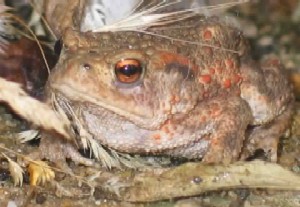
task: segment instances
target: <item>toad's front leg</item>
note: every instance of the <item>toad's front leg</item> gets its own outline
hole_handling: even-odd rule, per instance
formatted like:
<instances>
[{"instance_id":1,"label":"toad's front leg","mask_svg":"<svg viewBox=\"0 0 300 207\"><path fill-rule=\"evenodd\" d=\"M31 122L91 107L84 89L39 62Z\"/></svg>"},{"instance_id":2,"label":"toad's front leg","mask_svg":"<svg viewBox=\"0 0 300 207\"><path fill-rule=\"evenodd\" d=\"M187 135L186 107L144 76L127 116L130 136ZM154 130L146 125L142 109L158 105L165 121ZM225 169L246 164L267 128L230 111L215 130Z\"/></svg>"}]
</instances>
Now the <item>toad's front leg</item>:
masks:
<instances>
[{"instance_id":1,"label":"toad's front leg","mask_svg":"<svg viewBox=\"0 0 300 207\"><path fill-rule=\"evenodd\" d=\"M213 132L209 137L210 141L210 145L203 159L204 162L209 163L223 163L227 164L238 159L242 150L245 137L245 133L249 124L251 123L253 118L251 112L249 105L245 101L239 97L229 97L226 99L222 100L222 103L218 103L221 107L220 111L215 115L214 120L215 124L215 128Z\"/></svg>"},{"instance_id":2,"label":"toad's front leg","mask_svg":"<svg viewBox=\"0 0 300 207\"><path fill-rule=\"evenodd\" d=\"M34 157L41 159L46 159L55 164L60 169L69 171L70 170L67 164L66 159L68 158L75 162L75 163L82 164L86 166L95 166L95 162L91 159L86 158L81 155L78 150L78 148L74 143L69 140L64 139L63 137L59 137L60 135L48 133L49 132L43 132L41 135L41 139L39 149L36 156Z\"/></svg>"}]
</instances>

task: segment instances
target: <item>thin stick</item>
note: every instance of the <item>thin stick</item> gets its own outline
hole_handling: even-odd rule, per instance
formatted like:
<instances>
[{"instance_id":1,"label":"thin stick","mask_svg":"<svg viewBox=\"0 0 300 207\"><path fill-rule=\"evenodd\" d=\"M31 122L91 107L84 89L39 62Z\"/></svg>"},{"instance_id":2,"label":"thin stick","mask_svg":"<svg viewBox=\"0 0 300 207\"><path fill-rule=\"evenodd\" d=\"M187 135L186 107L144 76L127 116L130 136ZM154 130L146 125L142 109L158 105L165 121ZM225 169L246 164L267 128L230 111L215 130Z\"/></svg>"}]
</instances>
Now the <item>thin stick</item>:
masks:
<instances>
[{"instance_id":1,"label":"thin stick","mask_svg":"<svg viewBox=\"0 0 300 207\"><path fill-rule=\"evenodd\" d=\"M50 75L50 68L47 61L41 45L37 37L34 33L23 20L16 16L12 14L6 13L0 13L0 16L4 16L9 17L13 19L18 22L28 30L34 38L40 50L44 61L48 72Z\"/></svg>"}]
</instances>

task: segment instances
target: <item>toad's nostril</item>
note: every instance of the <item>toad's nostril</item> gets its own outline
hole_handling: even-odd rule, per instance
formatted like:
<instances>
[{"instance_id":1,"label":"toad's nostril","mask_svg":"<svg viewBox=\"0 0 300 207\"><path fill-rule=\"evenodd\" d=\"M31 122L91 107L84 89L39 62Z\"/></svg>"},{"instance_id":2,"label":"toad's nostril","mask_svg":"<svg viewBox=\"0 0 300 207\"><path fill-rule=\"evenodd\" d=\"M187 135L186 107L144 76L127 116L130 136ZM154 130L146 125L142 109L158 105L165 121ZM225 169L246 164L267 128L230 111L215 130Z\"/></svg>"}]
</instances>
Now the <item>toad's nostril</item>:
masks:
<instances>
[{"instance_id":1,"label":"toad's nostril","mask_svg":"<svg viewBox=\"0 0 300 207\"><path fill-rule=\"evenodd\" d=\"M91 65L87 63L85 63L84 62L83 67L85 70L90 70L91 69Z\"/></svg>"}]
</instances>

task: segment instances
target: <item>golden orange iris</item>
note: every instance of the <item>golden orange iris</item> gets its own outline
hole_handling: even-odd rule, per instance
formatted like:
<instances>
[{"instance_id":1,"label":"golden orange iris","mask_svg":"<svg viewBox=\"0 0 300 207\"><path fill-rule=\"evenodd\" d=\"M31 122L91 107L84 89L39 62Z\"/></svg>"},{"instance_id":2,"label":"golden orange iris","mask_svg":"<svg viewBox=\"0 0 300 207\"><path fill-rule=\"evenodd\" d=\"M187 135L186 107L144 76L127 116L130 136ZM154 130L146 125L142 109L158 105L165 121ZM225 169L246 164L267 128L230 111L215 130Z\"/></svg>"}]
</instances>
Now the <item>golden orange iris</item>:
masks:
<instances>
[{"instance_id":1,"label":"golden orange iris","mask_svg":"<svg viewBox=\"0 0 300 207\"><path fill-rule=\"evenodd\" d=\"M143 69L141 64L139 60L133 59L123 59L119 61L118 61L115 66L115 73L117 80L123 83L133 83L140 79L141 75L142 75Z\"/></svg>"}]
</instances>

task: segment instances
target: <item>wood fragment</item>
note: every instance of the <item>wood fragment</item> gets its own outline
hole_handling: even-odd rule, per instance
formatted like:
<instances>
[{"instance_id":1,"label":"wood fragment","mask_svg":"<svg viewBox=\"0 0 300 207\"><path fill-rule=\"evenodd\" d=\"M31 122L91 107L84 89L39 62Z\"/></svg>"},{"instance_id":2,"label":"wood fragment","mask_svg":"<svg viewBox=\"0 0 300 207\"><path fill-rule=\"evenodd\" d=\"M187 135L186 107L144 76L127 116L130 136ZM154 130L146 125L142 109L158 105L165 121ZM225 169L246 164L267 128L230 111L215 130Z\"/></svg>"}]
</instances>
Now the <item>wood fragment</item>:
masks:
<instances>
[{"instance_id":1,"label":"wood fragment","mask_svg":"<svg viewBox=\"0 0 300 207\"><path fill-rule=\"evenodd\" d=\"M277 164L260 161L255 161L251 162L239 162L227 166L221 165L207 165L200 163L188 163L178 167L168 169L164 171L160 170L156 170L136 173L134 176L124 173L114 177L108 177L103 183L103 176L101 186L102 194L104 191L107 198L133 202L146 202L164 200L179 197L186 197L198 195L205 192L220 190L239 188L260 188L280 190L300 191L300 176L284 168Z\"/></svg>"}]
</instances>

